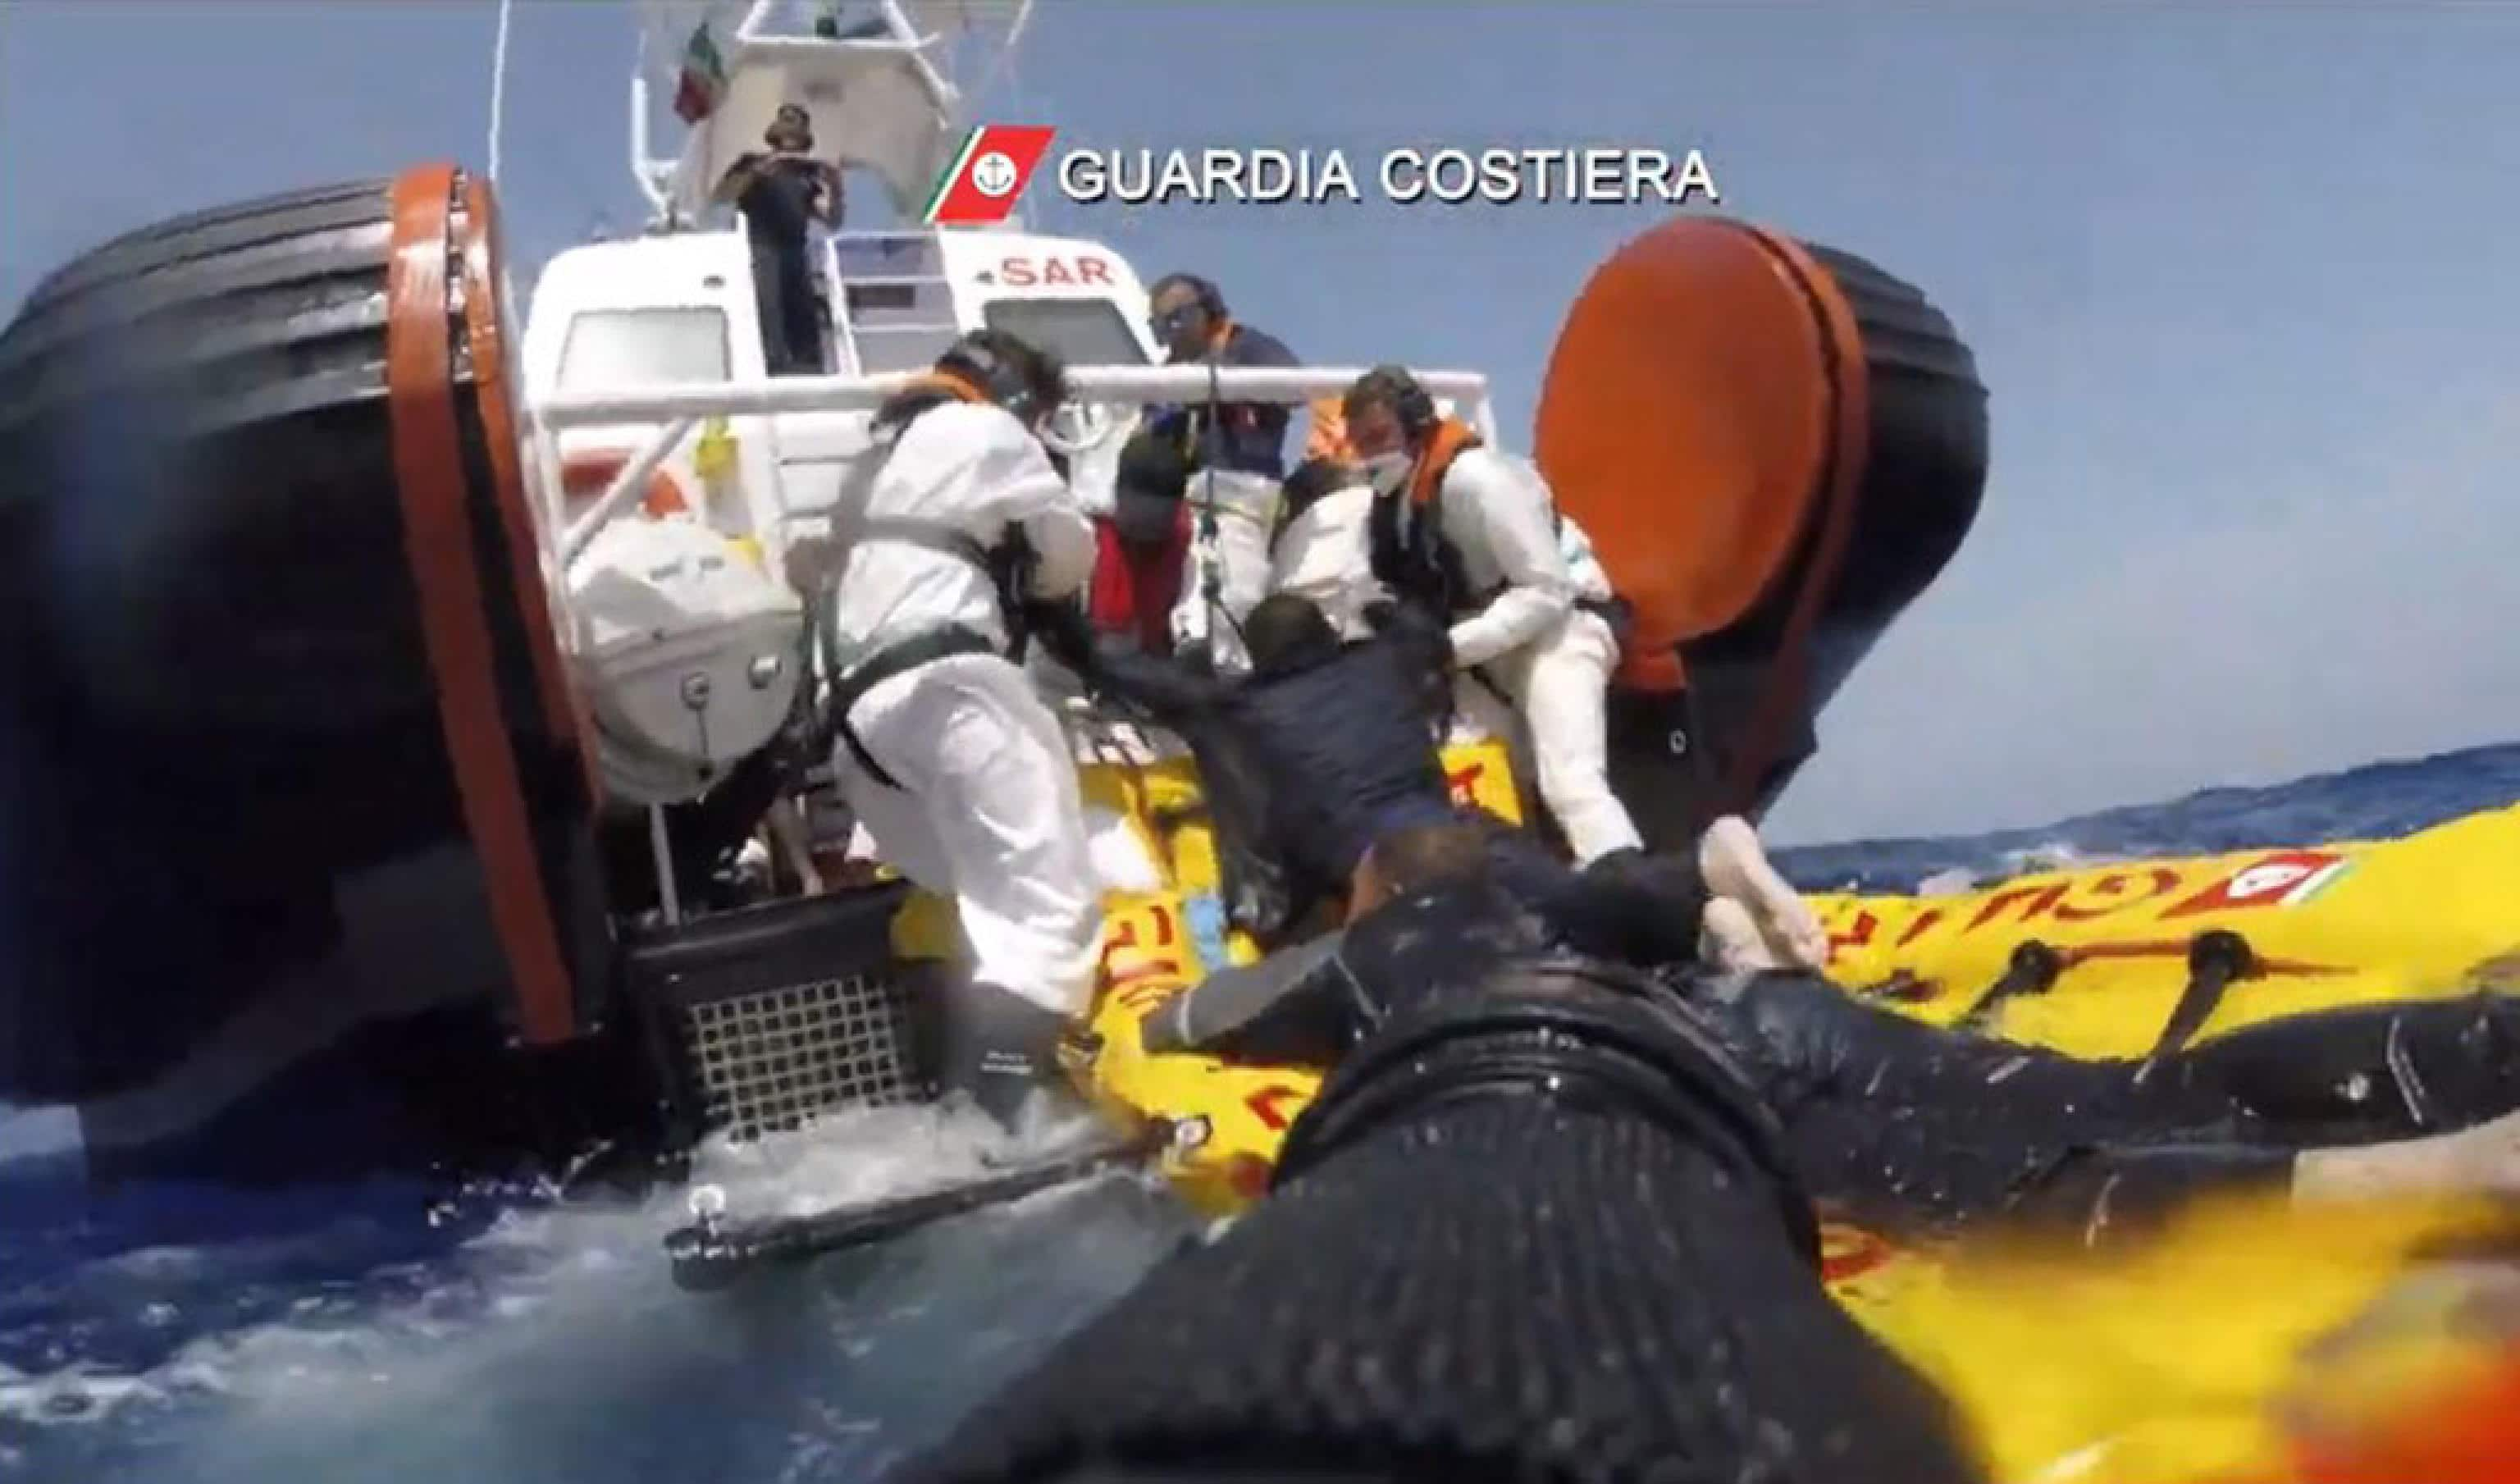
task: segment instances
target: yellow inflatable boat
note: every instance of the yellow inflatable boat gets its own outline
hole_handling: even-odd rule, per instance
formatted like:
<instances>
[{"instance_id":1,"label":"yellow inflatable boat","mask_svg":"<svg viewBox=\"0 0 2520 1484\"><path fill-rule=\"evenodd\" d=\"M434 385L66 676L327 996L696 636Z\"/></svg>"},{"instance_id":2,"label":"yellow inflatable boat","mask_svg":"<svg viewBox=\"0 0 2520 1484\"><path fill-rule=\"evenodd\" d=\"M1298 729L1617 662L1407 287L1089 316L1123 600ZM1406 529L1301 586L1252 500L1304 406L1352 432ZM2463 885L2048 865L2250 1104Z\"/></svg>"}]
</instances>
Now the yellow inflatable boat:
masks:
<instances>
[{"instance_id":1,"label":"yellow inflatable boat","mask_svg":"<svg viewBox=\"0 0 2520 1484\"><path fill-rule=\"evenodd\" d=\"M2000 1476L2124 1480L2303 1477L2296 1414L2388 1420L2408 1406L2477 1384L2503 1352L2467 1329L2408 1323L2408 1304L2438 1319L2447 1289L2407 1285L2413 1254L2446 1238L2509 1240L2503 1214L2465 1206L2320 1213L2240 1204L2203 1207L2150 1243L2103 1256L2026 1249L1999 1235L1936 1249L1907 1248L1839 1222L1823 1225L1823 1281L1848 1310L1946 1385L1978 1422ZM2520 802L2400 838L2085 866L1945 896L1833 895L1815 899L1833 937L1829 975L1849 993L1936 1024L1967 1017L2002 1036L2090 1057L2142 1055L2193 994L2192 944L2215 933L2237 934L2248 954L2187 1040L2318 1010L2520 986L2520 908L2509 896L2512 863L2520 861ZM1088 769L1089 804L1121 818L1168 880L1164 890L1113 897L1092 1027L1099 1044L1083 1078L1113 1113L1169 1127L1161 1173L1197 1209L1226 1216L1262 1195L1283 1135L1319 1086L1315 1073L1145 1051L1138 1033L1145 1016L1219 964L1256 956L1247 940L1215 935L1217 861L1187 762ZM1477 740L1448 751L1456 797L1520 819L1509 755L1498 742ZM904 914L903 951L936 953L946 924L940 903ZM2022 984L2023 958L2044 957L2049 971Z\"/></svg>"},{"instance_id":2,"label":"yellow inflatable boat","mask_svg":"<svg viewBox=\"0 0 2520 1484\"><path fill-rule=\"evenodd\" d=\"M1822 896L1814 899L1833 936L1829 975L1851 993L1932 1023L1951 1023L1978 1009L1990 1033L2088 1057L2142 1056L2192 988L2191 945L2216 929L2240 936L2252 960L2219 994L2192 1040L2329 1007L2452 996L2485 983L2520 985L2520 907L2509 898L2510 863L2520 860L2520 803L2455 820L2405 838L2108 865L2031 876L1955 896ZM1088 1077L1099 1099L1116 1110L1167 1120L1179 1131L1164 1171L1202 1209L1231 1212L1259 1191L1285 1128L1317 1087L1309 1072L1238 1066L1194 1054L1148 1055L1137 1034L1141 1018L1214 967L1219 946L1199 944L1191 924L1212 917L1217 869L1189 766L1175 762L1134 771L1090 770L1088 798L1126 812L1174 883L1166 892L1113 899L1093 1028L1101 1044ZM1459 798L1520 819L1507 754L1499 742L1458 744L1448 755ZM1874 1239L1841 1233L1831 1279L1860 1294L1895 1258ZM2050 984L2011 995L1998 992L2023 947L2045 945L2058 962ZM1224 941L1222 962L1249 962L1256 950L1239 937ZM918 954L932 924L903 945Z\"/></svg>"}]
</instances>

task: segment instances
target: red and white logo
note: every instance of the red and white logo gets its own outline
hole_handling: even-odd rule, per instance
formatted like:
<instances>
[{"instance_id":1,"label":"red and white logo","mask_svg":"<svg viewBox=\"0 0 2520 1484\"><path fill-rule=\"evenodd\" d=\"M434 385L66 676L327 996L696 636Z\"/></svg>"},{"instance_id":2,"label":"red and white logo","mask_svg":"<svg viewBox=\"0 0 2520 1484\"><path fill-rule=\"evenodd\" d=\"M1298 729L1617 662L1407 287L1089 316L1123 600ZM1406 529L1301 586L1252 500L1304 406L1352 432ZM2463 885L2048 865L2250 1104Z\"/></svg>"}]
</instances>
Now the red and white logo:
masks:
<instances>
[{"instance_id":1,"label":"red and white logo","mask_svg":"<svg viewBox=\"0 0 2520 1484\"><path fill-rule=\"evenodd\" d=\"M990 225L1007 219L1047 154L1056 131L1052 127L986 124L970 130L951 165L941 175L925 208L923 220L930 225Z\"/></svg>"},{"instance_id":2,"label":"red and white logo","mask_svg":"<svg viewBox=\"0 0 2520 1484\"><path fill-rule=\"evenodd\" d=\"M2262 858L2195 896L2162 913L2164 920L2209 912L2265 906L2295 907L2334 882L2351 865L2347 857L2330 852L2305 850L2280 852Z\"/></svg>"}]
</instances>

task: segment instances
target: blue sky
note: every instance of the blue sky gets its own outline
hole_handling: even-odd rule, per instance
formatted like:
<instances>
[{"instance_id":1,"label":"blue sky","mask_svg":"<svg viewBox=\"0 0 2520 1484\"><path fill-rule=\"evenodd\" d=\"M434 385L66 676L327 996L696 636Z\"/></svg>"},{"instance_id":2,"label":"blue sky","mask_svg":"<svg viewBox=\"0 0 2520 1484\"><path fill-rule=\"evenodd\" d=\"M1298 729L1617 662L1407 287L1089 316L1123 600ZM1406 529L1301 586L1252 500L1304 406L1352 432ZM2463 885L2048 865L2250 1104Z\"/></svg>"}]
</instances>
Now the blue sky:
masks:
<instances>
[{"instance_id":1,"label":"blue sky","mask_svg":"<svg viewBox=\"0 0 2520 1484\"><path fill-rule=\"evenodd\" d=\"M1957 319L1993 389L1995 474L1975 536L1822 720L1825 749L1773 822L1786 840L2026 824L2097 805L2520 736L2520 305L2509 268L2520 222L2520 8L2477 5L2188 6L1181 5L1046 0L992 116L1057 124L1063 146L1344 146L1608 143L1706 149L1730 211L1863 253L1922 287ZM444 157L482 160L494 8L462 3L85 4L0 11L0 303L14 304L42 271L101 237L198 205ZM1523 438L1558 317L1592 266L1653 217L1649 209L1526 205L1489 208L1060 207L1043 225L1112 240L1147 273L1189 265L1223 281L1238 310L1320 361L1408 360L1488 370L1509 433ZM622 159L631 18L607 4L529 0L517 8L502 185L516 246L529 260L639 213Z\"/></svg>"}]
</instances>

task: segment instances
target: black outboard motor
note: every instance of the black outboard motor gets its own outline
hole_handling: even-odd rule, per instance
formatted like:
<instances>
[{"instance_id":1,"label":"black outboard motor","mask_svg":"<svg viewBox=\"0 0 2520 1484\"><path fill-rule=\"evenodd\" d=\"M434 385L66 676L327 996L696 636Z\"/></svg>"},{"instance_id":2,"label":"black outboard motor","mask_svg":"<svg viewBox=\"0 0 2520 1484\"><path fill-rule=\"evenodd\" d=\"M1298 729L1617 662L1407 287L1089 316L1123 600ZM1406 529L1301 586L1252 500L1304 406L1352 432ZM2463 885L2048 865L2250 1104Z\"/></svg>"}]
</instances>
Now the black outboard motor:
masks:
<instances>
[{"instance_id":1,"label":"black outboard motor","mask_svg":"<svg viewBox=\"0 0 2520 1484\"><path fill-rule=\"evenodd\" d=\"M1538 418L1535 453L1565 513L1584 527L1637 621L1609 705L1610 780L1653 848L1683 848L1716 814L1762 814L1817 748L1816 717L1894 618L1938 575L1964 539L1980 505L1989 460L1986 391L1949 320L1914 289L1859 257L1721 217L1680 216L1630 243L1597 271L1569 314L1552 354Z\"/></svg>"}]
</instances>

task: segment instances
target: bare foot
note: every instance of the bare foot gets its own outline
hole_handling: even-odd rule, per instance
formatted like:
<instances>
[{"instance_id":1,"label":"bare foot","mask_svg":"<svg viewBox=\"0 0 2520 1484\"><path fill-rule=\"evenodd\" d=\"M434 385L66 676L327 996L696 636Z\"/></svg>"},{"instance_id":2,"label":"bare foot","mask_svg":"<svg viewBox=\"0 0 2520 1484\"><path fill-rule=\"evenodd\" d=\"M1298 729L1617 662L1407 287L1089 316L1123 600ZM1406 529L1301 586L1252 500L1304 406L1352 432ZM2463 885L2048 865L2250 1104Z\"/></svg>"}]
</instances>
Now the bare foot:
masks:
<instances>
[{"instance_id":1,"label":"bare foot","mask_svg":"<svg viewBox=\"0 0 2520 1484\"><path fill-rule=\"evenodd\" d=\"M2362 1147L2304 1150L2296 1159L2293 1190L2296 1199L2350 1198L2417 1194L2520 1196L2520 1111L2453 1133Z\"/></svg>"},{"instance_id":2,"label":"bare foot","mask_svg":"<svg viewBox=\"0 0 2520 1484\"><path fill-rule=\"evenodd\" d=\"M2446 1137L2452 1147L2451 1161L2456 1182L2454 1190L2520 1198L2520 1111L2504 1115Z\"/></svg>"},{"instance_id":3,"label":"bare foot","mask_svg":"<svg viewBox=\"0 0 2520 1484\"><path fill-rule=\"evenodd\" d=\"M1741 903L1773 950L1783 962L1812 969L1823 968L1828 955L1827 935L1807 903L1769 862L1754 831L1746 821L1732 815L1716 820L1699 838L1698 865L1711 895Z\"/></svg>"},{"instance_id":4,"label":"bare foot","mask_svg":"<svg viewBox=\"0 0 2520 1484\"><path fill-rule=\"evenodd\" d=\"M1730 897L1713 897L1708 901L1701 918L1701 954L1722 969L1744 972L1781 967L1781 963L1761 934L1747 908Z\"/></svg>"}]
</instances>

